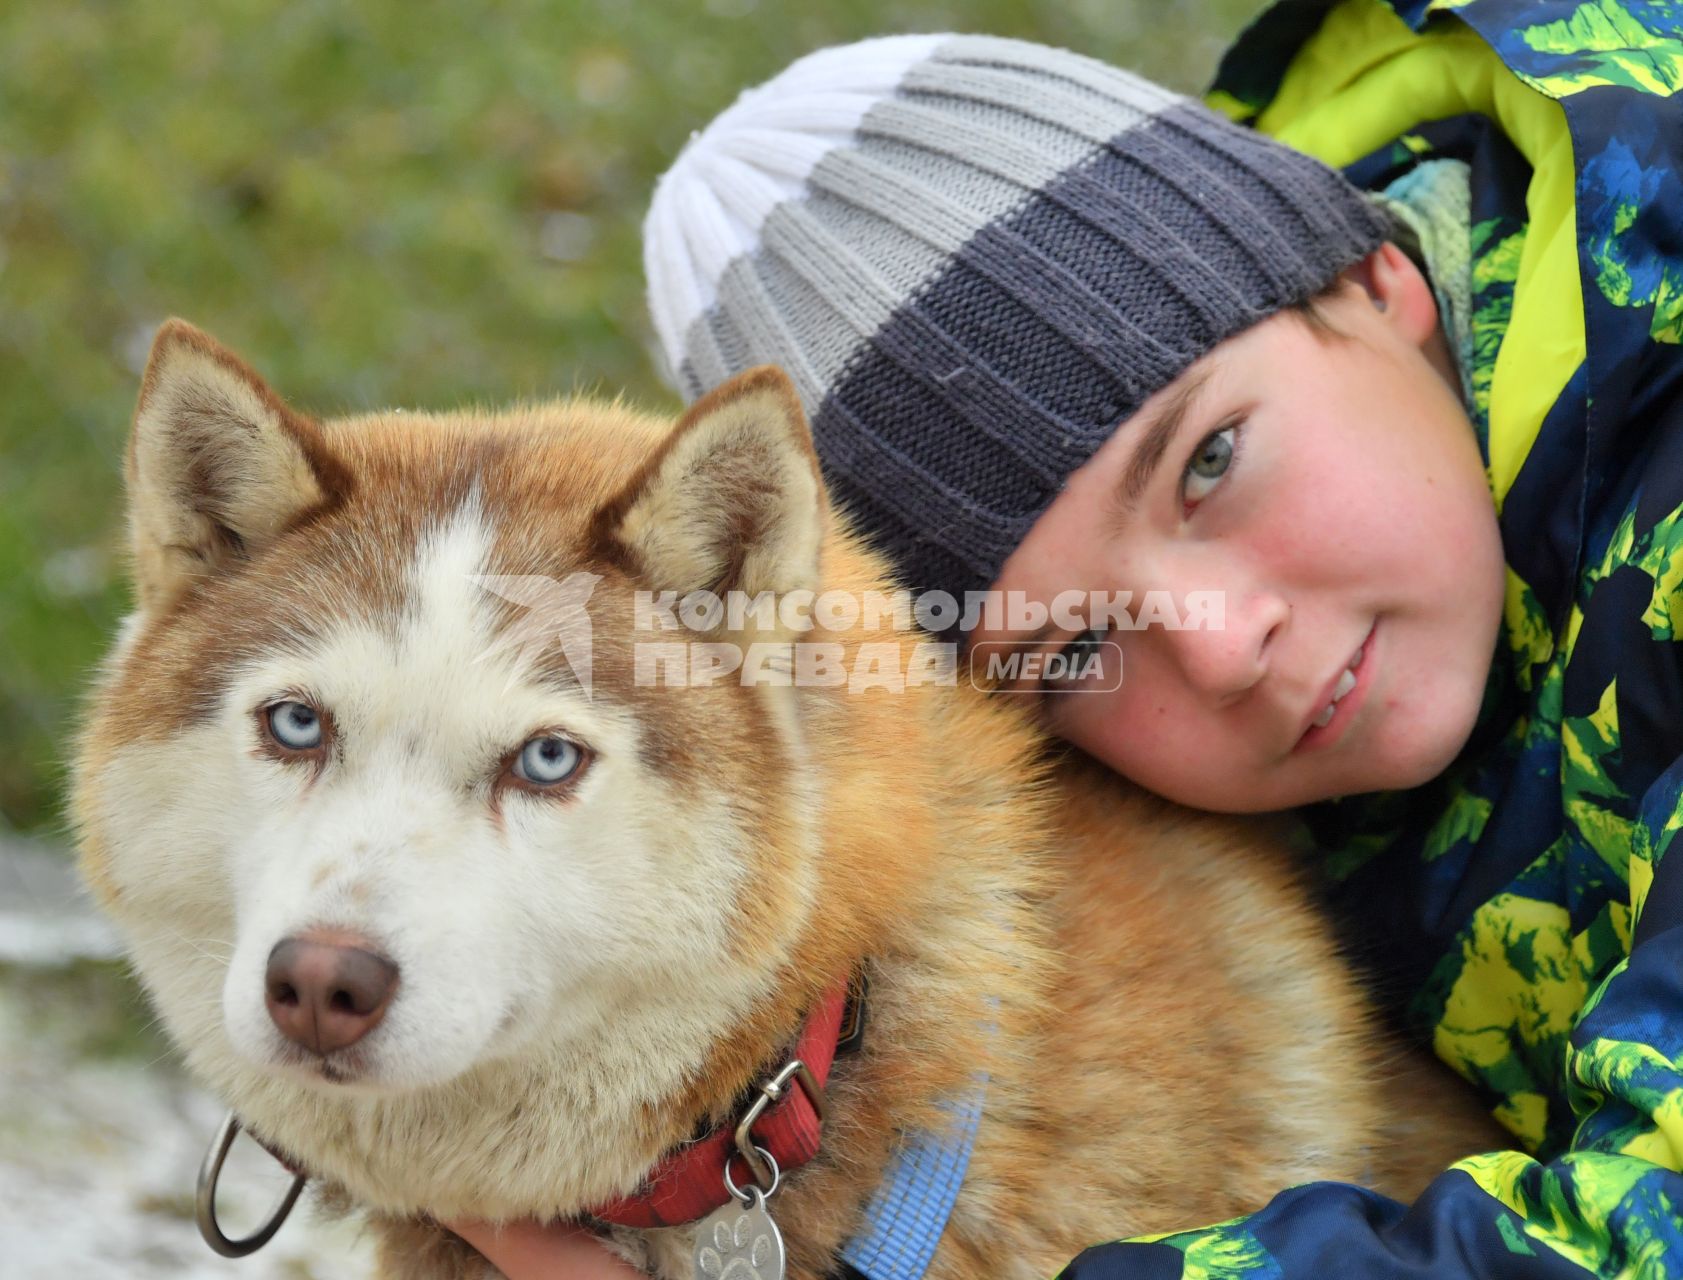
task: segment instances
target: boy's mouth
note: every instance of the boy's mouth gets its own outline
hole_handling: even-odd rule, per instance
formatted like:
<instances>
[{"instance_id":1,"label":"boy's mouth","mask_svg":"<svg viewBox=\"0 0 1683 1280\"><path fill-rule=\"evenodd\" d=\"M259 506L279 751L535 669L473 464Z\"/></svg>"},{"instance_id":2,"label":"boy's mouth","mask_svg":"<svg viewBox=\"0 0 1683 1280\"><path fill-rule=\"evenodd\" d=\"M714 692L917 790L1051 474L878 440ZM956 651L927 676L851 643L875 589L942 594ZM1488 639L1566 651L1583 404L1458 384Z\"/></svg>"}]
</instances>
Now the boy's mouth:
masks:
<instances>
[{"instance_id":1,"label":"boy's mouth","mask_svg":"<svg viewBox=\"0 0 1683 1280\"><path fill-rule=\"evenodd\" d=\"M1377 622L1371 627L1344 668L1329 679L1294 748L1294 752L1311 749L1328 744L1341 734L1356 712L1366 688L1373 664L1371 660Z\"/></svg>"}]
</instances>

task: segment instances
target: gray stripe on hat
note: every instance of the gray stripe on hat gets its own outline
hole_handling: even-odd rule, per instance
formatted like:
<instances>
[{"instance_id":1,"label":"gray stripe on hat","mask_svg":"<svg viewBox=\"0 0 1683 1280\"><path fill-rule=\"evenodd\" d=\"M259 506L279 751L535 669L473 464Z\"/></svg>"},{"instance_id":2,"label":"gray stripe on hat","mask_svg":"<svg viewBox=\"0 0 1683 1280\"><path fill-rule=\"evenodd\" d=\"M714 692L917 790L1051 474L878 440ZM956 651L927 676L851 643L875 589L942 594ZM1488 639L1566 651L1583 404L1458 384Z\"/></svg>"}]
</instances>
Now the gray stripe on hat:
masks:
<instances>
[{"instance_id":1,"label":"gray stripe on hat","mask_svg":"<svg viewBox=\"0 0 1683 1280\"><path fill-rule=\"evenodd\" d=\"M1021 191L1033 191L1095 151L1110 135L1095 141L1078 132L1019 120L988 120L983 112L955 113L923 100L893 99L877 105L861 125L868 143L861 150L890 160L912 177L923 178L961 195L959 203L972 203L962 196L995 191L999 180Z\"/></svg>"},{"instance_id":2,"label":"gray stripe on hat","mask_svg":"<svg viewBox=\"0 0 1683 1280\"><path fill-rule=\"evenodd\" d=\"M779 206L763 223L758 251L732 259L716 285L716 303L692 322L685 335L685 359L679 376L692 399L719 381L716 359L724 353L724 376L760 362L782 363L791 373L810 413L850 357L890 315L898 301L940 270L944 256L927 242L821 191L802 203ZM791 243L812 239L809 223L824 229L824 241L853 273L856 282L838 286L832 273L816 285L792 258ZM733 317L758 316L750 336L735 328ZM870 260L862 256L854 246L871 243Z\"/></svg>"},{"instance_id":3,"label":"gray stripe on hat","mask_svg":"<svg viewBox=\"0 0 1683 1280\"><path fill-rule=\"evenodd\" d=\"M1157 112L1137 109L1130 103L1119 103L1049 83L1025 81L1021 76L993 68L955 67L943 64L922 63L907 72L898 94L903 97L921 96L946 98L952 102L951 114L961 118L993 114L1011 122L1012 132L1020 130L1022 120L1034 121L1098 144L1112 133L1123 131L1152 118Z\"/></svg>"},{"instance_id":4,"label":"gray stripe on hat","mask_svg":"<svg viewBox=\"0 0 1683 1280\"><path fill-rule=\"evenodd\" d=\"M1085 89L1106 104L1121 102L1131 104L1143 113L1153 114L1187 98L1161 86L1101 61L1061 49L1002 37L958 35L938 46L924 63L916 64L915 69L937 62L1030 71L1043 79Z\"/></svg>"},{"instance_id":5,"label":"gray stripe on hat","mask_svg":"<svg viewBox=\"0 0 1683 1280\"><path fill-rule=\"evenodd\" d=\"M780 363L790 375L809 413L821 402L849 355L870 337L851 328L848 317L777 254L761 253L732 260L717 288L723 302L693 322L687 341L690 353L685 365L686 376L704 377L704 368L714 359L721 360L724 377L759 363ZM693 396L723 380L702 381ZM908 245L921 251L925 248L905 236Z\"/></svg>"}]
</instances>

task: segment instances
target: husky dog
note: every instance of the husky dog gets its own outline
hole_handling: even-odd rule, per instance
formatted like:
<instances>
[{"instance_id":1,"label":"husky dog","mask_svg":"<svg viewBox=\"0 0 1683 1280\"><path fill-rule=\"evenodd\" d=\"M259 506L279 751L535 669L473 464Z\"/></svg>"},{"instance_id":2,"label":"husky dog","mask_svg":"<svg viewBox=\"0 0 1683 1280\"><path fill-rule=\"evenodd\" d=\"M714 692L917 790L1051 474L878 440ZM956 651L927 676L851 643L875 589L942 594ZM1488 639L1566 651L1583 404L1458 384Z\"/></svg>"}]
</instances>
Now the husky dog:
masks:
<instances>
[{"instance_id":1,"label":"husky dog","mask_svg":"<svg viewBox=\"0 0 1683 1280\"><path fill-rule=\"evenodd\" d=\"M966 1175L927 1274L934 1278L1045 1276L1089 1242L1224 1219L1310 1178L1360 1178L1404 1194L1488 1131L1425 1067L1397 1066L1287 862L1257 827L1175 810L1085 763L1055 760L1012 701L943 679L905 679L897 690L791 678L647 680L637 611L660 594L885 590L886 571L828 507L797 398L779 371L753 370L670 422L590 400L456 414L381 413L317 422L292 410L245 364L192 326L172 320L158 333L140 391L126 466L137 605L99 678L74 775L83 869L190 1068L259 1136L371 1216L386 1274L441 1278L489 1271L438 1219L637 1221L609 1212L705 1134L728 1132L837 985L868 989L862 1044L833 1065L818 1147L771 1201L793 1277L826 1277L908 1134L943 1135L979 1104ZM882 614L847 627L770 610L714 620L710 644L834 644L848 670L922 645ZM511 639L531 612L486 582L587 583L588 646ZM695 1274L692 1214L604 1228L625 1255L661 1277Z\"/></svg>"}]
</instances>

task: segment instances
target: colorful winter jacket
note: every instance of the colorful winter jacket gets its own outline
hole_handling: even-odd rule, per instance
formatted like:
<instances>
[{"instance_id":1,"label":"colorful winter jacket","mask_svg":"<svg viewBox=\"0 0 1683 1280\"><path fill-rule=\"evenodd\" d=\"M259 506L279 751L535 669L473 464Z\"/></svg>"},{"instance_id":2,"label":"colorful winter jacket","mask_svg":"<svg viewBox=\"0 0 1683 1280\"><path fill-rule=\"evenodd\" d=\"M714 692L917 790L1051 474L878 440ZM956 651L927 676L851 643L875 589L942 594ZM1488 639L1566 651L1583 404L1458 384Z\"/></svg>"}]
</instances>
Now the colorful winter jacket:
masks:
<instances>
[{"instance_id":1,"label":"colorful winter jacket","mask_svg":"<svg viewBox=\"0 0 1683 1280\"><path fill-rule=\"evenodd\" d=\"M1464 255L1469 402L1497 503L1509 570L1505 626L1479 727L1455 768L1427 789L1318 807L1307 820L1333 881L1332 896L1388 990L1404 993L1403 1019L1484 1094L1521 1149L1461 1160L1409 1207L1352 1186L1319 1183L1287 1191L1255 1215L1215 1227L1089 1249L1064 1272L1066 1280L1273 1277L1683 1277L1683 853L1666 856L1683 816L1683 95L1683 4L1603 0L1341 0L1291 0L1266 13L1226 58L1211 103L1381 189L1434 158L1465 161L1470 220Z\"/></svg>"}]
</instances>

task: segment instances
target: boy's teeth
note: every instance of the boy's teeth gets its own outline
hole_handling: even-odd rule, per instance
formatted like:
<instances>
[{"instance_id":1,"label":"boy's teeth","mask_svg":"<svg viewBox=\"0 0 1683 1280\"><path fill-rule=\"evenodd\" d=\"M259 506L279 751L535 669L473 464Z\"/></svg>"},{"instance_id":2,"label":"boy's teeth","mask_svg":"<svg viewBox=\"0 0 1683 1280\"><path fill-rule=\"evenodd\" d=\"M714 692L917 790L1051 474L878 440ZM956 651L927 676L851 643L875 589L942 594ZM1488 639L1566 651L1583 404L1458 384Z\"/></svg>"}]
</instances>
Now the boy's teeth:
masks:
<instances>
[{"instance_id":1,"label":"boy's teeth","mask_svg":"<svg viewBox=\"0 0 1683 1280\"><path fill-rule=\"evenodd\" d=\"M1314 721L1315 727L1325 727L1332 719L1336 711L1336 704L1353 689L1357 681L1353 669L1360 665L1363 655L1362 651L1358 651L1350 666L1341 673L1332 692L1332 700Z\"/></svg>"}]
</instances>

